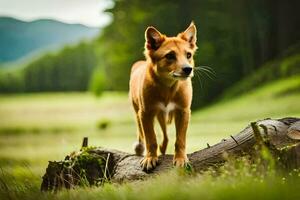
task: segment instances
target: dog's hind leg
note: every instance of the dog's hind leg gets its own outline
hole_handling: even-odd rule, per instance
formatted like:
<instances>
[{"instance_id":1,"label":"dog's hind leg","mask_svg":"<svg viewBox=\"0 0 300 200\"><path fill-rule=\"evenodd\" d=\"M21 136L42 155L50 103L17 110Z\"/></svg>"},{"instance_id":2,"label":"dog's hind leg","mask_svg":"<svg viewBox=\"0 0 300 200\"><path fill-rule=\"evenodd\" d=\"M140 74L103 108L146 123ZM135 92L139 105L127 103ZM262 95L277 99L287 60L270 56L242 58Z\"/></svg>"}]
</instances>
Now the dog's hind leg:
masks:
<instances>
[{"instance_id":1,"label":"dog's hind leg","mask_svg":"<svg viewBox=\"0 0 300 200\"><path fill-rule=\"evenodd\" d=\"M138 107L133 101L133 105L135 112L136 116L137 130L137 140L133 145L134 150L136 155L140 156L144 156L143 155L145 149L144 142L144 135L142 127L140 118L138 114Z\"/></svg>"},{"instance_id":2,"label":"dog's hind leg","mask_svg":"<svg viewBox=\"0 0 300 200\"><path fill-rule=\"evenodd\" d=\"M136 115L136 119L138 127L137 132L137 137L138 141L134 143L134 148L136 155L141 156L143 155L145 149L144 144L144 137L143 133L140 119L138 115Z\"/></svg>"},{"instance_id":3,"label":"dog's hind leg","mask_svg":"<svg viewBox=\"0 0 300 200\"><path fill-rule=\"evenodd\" d=\"M163 140L159 147L160 151L162 155L165 155L166 150L168 143L167 127L166 122L167 124L167 117L165 112L160 112L157 114L157 118L159 123L162 130L163 136Z\"/></svg>"}]
</instances>

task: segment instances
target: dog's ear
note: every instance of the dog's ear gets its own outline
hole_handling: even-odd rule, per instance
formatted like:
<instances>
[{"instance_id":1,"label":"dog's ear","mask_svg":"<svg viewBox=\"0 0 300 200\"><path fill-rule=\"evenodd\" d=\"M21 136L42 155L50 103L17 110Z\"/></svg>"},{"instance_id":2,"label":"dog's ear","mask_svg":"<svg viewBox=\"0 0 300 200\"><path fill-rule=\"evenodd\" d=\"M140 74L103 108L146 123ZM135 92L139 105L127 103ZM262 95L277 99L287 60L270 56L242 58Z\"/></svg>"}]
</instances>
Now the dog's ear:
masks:
<instances>
[{"instance_id":1,"label":"dog's ear","mask_svg":"<svg viewBox=\"0 0 300 200\"><path fill-rule=\"evenodd\" d=\"M149 50L157 50L163 42L164 41L164 37L158 30L151 26L147 28L145 32L145 38L146 42L145 47Z\"/></svg>"},{"instance_id":2,"label":"dog's ear","mask_svg":"<svg viewBox=\"0 0 300 200\"><path fill-rule=\"evenodd\" d=\"M183 32L179 34L179 38L180 37L185 40L191 44L191 48L192 48L196 47L197 35L197 30L195 25L194 22L191 22L190 26Z\"/></svg>"}]
</instances>

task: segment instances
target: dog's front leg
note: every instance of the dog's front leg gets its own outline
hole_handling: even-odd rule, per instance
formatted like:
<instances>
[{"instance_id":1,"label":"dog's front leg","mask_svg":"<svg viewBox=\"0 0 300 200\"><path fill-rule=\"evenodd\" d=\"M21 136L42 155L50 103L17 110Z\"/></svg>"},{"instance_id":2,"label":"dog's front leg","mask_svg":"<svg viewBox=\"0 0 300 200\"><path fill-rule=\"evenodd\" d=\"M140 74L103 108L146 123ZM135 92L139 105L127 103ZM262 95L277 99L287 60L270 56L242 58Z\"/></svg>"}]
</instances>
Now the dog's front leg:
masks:
<instances>
[{"instance_id":1,"label":"dog's front leg","mask_svg":"<svg viewBox=\"0 0 300 200\"><path fill-rule=\"evenodd\" d=\"M186 134L189 122L190 116L190 109L188 108L186 109L179 109L175 111L175 119L176 133L175 152L173 163L175 166L182 167L188 162L188 159L186 155Z\"/></svg>"},{"instance_id":2,"label":"dog's front leg","mask_svg":"<svg viewBox=\"0 0 300 200\"><path fill-rule=\"evenodd\" d=\"M154 121L155 113L150 111L148 112L142 111L140 112L139 113L142 126L145 138L146 148L146 154L144 158L143 158L141 162L141 166L143 170L148 171L154 169L156 166L158 161L157 152L157 145L156 136L154 130Z\"/></svg>"}]
</instances>

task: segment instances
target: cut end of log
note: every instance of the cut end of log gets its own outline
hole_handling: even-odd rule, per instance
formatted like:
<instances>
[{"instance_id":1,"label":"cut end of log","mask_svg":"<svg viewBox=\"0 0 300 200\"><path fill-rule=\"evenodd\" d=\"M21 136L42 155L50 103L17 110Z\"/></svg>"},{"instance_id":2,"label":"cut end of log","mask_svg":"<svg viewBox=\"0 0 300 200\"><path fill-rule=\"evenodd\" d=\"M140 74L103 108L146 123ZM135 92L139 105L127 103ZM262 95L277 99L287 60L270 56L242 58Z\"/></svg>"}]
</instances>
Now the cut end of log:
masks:
<instances>
[{"instance_id":1,"label":"cut end of log","mask_svg":"<svg viewBox=\"0 0 300 200\"><path fill-rule=\"evenodd\" d=\"M287 133L287 134L289 138L296 140L300 140L300 131L298 130L292 130Z\"/></svg>"},{"instance_id":2,"label":"cut end of log","mask_svg":"<svg viewBox=\"0 0 300 200\"><path fill-rule=\"evenodd\" d=\"M296 140L300 140L300 123L299 121L294 123L293 123L288 130L287 136L292 139Z\"/></svg>"}]
</instances>

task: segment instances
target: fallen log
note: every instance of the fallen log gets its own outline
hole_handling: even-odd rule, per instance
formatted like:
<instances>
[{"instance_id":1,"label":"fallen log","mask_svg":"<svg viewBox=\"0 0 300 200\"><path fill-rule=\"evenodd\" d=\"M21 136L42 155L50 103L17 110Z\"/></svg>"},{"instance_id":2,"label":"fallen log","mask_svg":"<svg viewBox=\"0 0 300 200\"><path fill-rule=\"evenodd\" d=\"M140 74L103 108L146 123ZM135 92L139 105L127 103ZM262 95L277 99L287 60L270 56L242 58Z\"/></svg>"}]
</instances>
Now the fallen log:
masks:
<instances>
[{"instance_id":1,"label":"fallen log","mask_svg":"<svg viewBox=\"0 0 300 200\"><path fill-rule=\"evenodd\" d=\"M151 173L147 173L142 170L139 163L142 157L132 154L116 150L88 147L88 141L85 137L81 150L70 154L63 161L53 162L49 161L41 186L41 191L55 191L61 188L72 188L78 185L100 185L105 181L118 182L140 180L156 174L161 173L173 168L172 163L173 156L169 155L159 156L159 164ZM266 147L276 159L279 165L288 170L300 167L300 118L289 118L279 119L269 119L261 120L252 123L239 133L233 136L231 136L212 146L208 145L206 148L187 155L190 161L189 168L198 173L212 167L217 168L223 165L227 160L228 156L235 157L240 157L245 155L252 156L257 155L258 148Z\"/></svg>"}]
</instances>

